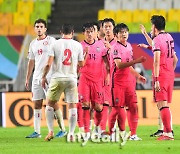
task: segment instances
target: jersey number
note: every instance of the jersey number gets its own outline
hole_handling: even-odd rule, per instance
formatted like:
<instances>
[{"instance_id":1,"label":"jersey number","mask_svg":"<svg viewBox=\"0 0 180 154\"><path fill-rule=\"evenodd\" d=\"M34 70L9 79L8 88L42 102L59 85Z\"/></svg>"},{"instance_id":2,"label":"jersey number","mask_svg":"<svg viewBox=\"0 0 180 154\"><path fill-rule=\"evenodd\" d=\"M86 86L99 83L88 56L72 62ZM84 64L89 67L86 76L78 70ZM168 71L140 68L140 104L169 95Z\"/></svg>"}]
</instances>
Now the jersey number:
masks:
<instances>
[{"instance_id":1,"label":"jersey number","mask_svg":"<svg viewBox=\"0 0 180 154\"><path fill-rule=\"evenodd\" d=\"M42 49L38 49L38 55L42 55L43 50Z\"/></svg>"},{"instance_id":2,"label":"jersey number","mask_svg":"<svg viewBox=\"0 0 180 154\"><path fill-rule=\"evenodd\" d=\"M69 58L70 59L72 54L71 50L67 49L64 51L64 56L67 56L65 60L63 62L64 65L71 65L71 62L69 62Z\"/></svg>"},{"instance_id":3,"label":"jersey number","mask_svg":"<svg viewBox=\"0 0 180 154\"><path fill-rule=\"evenodd\" d=\"M168 58L173 58L173 49L174 49L172 45L173 41L166 41L168 49L167 59Z\"/></svg>"}]
</instances>

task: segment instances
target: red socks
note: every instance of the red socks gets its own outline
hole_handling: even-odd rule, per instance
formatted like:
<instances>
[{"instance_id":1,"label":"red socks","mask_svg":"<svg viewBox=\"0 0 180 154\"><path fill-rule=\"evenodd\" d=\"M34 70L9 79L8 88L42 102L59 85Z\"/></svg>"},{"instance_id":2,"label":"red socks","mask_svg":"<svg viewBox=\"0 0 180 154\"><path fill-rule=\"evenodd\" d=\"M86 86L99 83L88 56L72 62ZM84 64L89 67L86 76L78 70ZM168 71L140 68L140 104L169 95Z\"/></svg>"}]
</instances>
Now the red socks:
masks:
<instances>
[{"instance_id":1,"label":"red socks","mask_svg":"<svg viewBox=\"0 0 180 154\"><path fill-rule=\"evenodd\" d=\"M108 116L109 106L105 106L107 105L103 106L102 117L100 125L101 129L102 130L106 130L106 125Z\"/></svg>"},{"instance_id":2,"label":"red socks","mask_svg":"<svg viewBox=\"0 0 180 154\"><path fill-rule=\"evenodd\" d=\"M130 111L129 116L130 125L131 135L135 135L136 133L138 122L138 111L137 104L136 103L132 103L129 108L129 113Z\"/></svg>"},{"instance_id":3,"label":"red socks","mask_svg":"<svg viewBox=\"0 0 180 154\"><path fill-rule=\"evenodd\" d=\"M126 113L124 107L122 108L123 107L118 107L118 124L120 131L124 131L125 129Z\"/></svg>"},{"instance_id":4,"label":"red socks","mask_svg":"<svg viewBox=\"0 0 180 154\"><path fill-rule=\"evenodd\" d=\"M82 108L83 110L83 117L84 129L85 133L90 132L90 128L89 130L90 124L90 108L88 107L84 107Z\"/></svg>"},{"instance_id":5,"label":"red socks","mask_svg":"<svg viewBox=\"0 0 180 154\"><path fill-rule=\"evenodd\" d=\"M79 128L82 127L84 127L83 120L83 114L82 103L78 103L77 106L77 113L78 119L77 120Z\"/></svg>"},{"instance_id":6,"label":"red socks","mask_svg":"<svg viewBox=\"0 0 180 154\"><path fill-rule=\"evenodd\" d=\"M171 126L171 114L169 108L170 107L164 107L160 109L160 112L162 120L164 127L164 132L168 132L167 133L172 131Z\"/></svg>"}]
</instances>

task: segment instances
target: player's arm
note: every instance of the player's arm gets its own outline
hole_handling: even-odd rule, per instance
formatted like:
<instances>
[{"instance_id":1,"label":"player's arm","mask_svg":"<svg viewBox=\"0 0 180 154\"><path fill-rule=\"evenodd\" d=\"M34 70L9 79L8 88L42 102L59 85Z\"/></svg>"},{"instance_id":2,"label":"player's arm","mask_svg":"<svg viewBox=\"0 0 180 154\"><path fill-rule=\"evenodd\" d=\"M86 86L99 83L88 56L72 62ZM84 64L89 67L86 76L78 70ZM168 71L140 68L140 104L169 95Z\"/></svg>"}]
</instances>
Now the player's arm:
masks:
<instances>
[{"instance_id":1,"label":"player's arm","mask_svg":"<svg viewBox=\"0 0 180 154\"><path fill-rule=\"evenodd\" d=\"M137 72L136 71L132 66L130 66L130 70L132 74L136 77L137 80L143 83L146 83L146 78L145 77L141 75Z\"/></svg>"},{"instance_id":2,"label":"player's arm","mask_svg":"<svg viewBox=\"0 0 180 154\"><path fill-rule=\"evenodd\" d=\"M48 84L46 77L46 76L48 73L54 60L54 56L49 56L47 63L43 71L42 80L42 87L45 88L46 87L45 84Z\"/></svg>"},{"instance_id":3,"label":"player's arm","mask_svg":"<svg viewBox=\"0 0 180 154\"><path fill-rule=\"evenodd\" d=\"M25 86L27 90L31 90L29 88L29 81L33 71L35 63L35 60L33 59L29 59L27 69L26 78L25 82Z\"/></svg>"},{"instance_id":4,"label":"player's arm","mask_svg":"<svg viewBox=\"0 0 180 154\"><path fill-rule=\"evenodd\" d=\"M114 61L116 65L119 69L122 69L132 66L137 63L141 63L146 61L146 58L143 56L142 56L138 58L129 62L122 62L120 58L114 59Z\"/></svg>"},{"instance_id":5,"label":"player's arm","mask_svg":"<svg viewBox=\"0 0 180 154\"><path fill-rule=\"evenodd\" d=\"M145 25L140 24L140 29L146 40L151 47L152 45L152 39L151 38L146 31L145 27L143 26Z\"/></svg>"},{"instance_id":6,"label":"player's arm","mask_svg":"<svg viewBox=\"0 0 180 154\"><path fill-rule=\"evenodd\" d=\"M107 75L105 80L105 84L108 85L109 85L110 81L110 70L109 61L108 63L107 55L105 56L103 56L103 58L106 68Z\"/></svg>"},{"instance_id":7,"label":"player's arm","mask_svg":"<svg viewBox=\"0 0 180 154\"><path fill-rule=\"evenodd\" d=\"M142 44L138 44L138 48L139 47L147 49L152 50L152 46L151 46L141 43Z\"/></svg>"},{"instance_id":8,"label":"player's arm","mask_svg":"<svg viewBox=\"0 0 180 154\"><path fill-rule=\"evenodd\" d=\"M160 67L160 50L156 50L155 52L154 50L154 79L155 83L154 88L155 86L155 91L160 91L160 85L158 80Z\"/></svg>"},{"instance_id":9,"label":"player's arm","mask_svg":"<svg viewBox=\"0 0 180 154\"><path fill-rule=\"evenodd\" d=\"M88 56L89 48L90 47L85 47L83 53L84 60L83 61L79 61L78 64L79 67L83 67L85 64Z\"/></svg>"},{"instance_id":10,"label":"player's arm","mask_svg":"<svg viewBox=\"0 0 180 154\"><path fill-rule=\"evenodd\" d=\"M174 70L175 70L178 60L177 56L176 55L174 51L173 56L173 64Z\"/></svg>"}]
</instances>

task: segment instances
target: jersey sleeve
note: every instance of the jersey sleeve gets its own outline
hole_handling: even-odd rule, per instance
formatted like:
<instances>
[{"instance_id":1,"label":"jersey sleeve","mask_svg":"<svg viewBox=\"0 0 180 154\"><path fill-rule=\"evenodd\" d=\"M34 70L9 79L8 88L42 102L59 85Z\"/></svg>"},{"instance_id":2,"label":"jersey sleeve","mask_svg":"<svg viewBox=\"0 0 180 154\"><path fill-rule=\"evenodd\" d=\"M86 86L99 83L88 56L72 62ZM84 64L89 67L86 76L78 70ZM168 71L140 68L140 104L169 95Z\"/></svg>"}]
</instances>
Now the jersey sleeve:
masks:
<instances>
[{"instance_id":1,"label":"jersey sleeve","mask_svg":"<svg viewBox=\"0 0 180 154\"><path fill-rule=\"evenodd\" d=\"M81 44L79 46L79 50L78 61L83 61L84 59L83 52L83 48Z\"/></svg>"},{"instance_id":2,"label":"jersey sleeve","mask_svg":"<svg viewBox=\"0 0 180 154\"><path fill-rule=\"evenodd\" d=\"M53 58L55 54L54 51L55 42L53 42L50 46L49 53L48 54L49 56L53 56Z\"/></svg>"},{"instance_id":3,"label":"jersey sleeve","mask_svg":"<svg viewBox=\"0 0 180 154\"><path fill-rule=\"evenodd\" d=\"M30 59L34 60L35 58L35 56L32 49L32 42L29 47L28 56L27 58Z\"/></svg>"},{"instance_id":4,"label":"jersey sleeve","mask_svg":"<svg viewBox=\"0 0 180 154\"><path fill-rule=\"evenodd\" d=\"M152 44L152 51L155 52L156 51L160 51L160 40L159 42L157 37L153 39Z\"/></svg>"}]
</instances>

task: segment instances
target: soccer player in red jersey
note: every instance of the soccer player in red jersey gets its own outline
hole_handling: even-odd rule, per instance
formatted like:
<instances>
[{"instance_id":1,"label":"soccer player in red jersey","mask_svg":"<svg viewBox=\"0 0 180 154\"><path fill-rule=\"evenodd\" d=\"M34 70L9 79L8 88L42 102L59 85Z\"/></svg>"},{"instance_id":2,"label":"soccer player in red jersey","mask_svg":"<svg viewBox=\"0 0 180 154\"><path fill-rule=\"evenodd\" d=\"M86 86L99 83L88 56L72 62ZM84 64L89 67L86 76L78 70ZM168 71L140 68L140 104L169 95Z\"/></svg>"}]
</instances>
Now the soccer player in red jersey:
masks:
<instances>
[{"instance_id":1,"label":"soccer player in red jersey","mask_svg":"<svg viewBox=\"0 0 180 154\"><path fill-rule=\"evenodd\" d=\"M140 28L140 29L145 38L149 45L144 44L140 44L137 46L144 48L151 50L152 50L152 39L147 33L145 28L141 23ZM161 115L159 110L158 123L158 130L154 133L149 136L152 137L158 137L162 135L163 133L164 126L162 120ZM173 136L174 134L172 124L172 117L171 119L171 125Z\"/></svg>"},{"instance_id":2,"label":"soccer player in red jersey","mask_svg":"<svg viewBox=\"0 0 180 154\"><path fill-rule=\"evenodd\" d=\"M82 102L83 113L83 117L84 129L86 134L85 139L88 139L90 136L89 123L90 125L90 107L92 107L95 111L95 113L98 112L102 112L103 108L103 90L102 86L103 80L102 75L103 77L102 67L106 62L107 69L108 71L108 67L107 60L105 55L106 53L106 49L102 41L95 41L94 36L94 30L95 32L94 25L91 23L87 23L83 25L83 31L85 38L85 40L81 42L84 51L84 55L86 58L87 56L85 65L81 68L80 69L80 73L79 86L78 86L80 102ZM100 125L101 117L96 117L97 114L95 114L96 119L98 119L99 120L95 121L96 126Z\"/></svg>"},{"instance_id":3,"label":"soccer player in red jersey","mask_svg":"<svg viewBox=\"0 0 180 154\"><path fill-rule=\"evenodd\" d=\"M137 99L135 89L136 85L135 82L135 78L144 83L146 82L146 79L134 70L133 66L134 64L143 62L147 59L146 58L142 56L134 60L132 58L133 54L131 45L127 41L129 33L129 28L123 23L117 25L114 29L114 34L115 34L117 38L117 42L111 47L110 56L110 71L112 83L112 90L111 88L112 95L112 99L113 99L111 104L112 108L112 110L109 117L109 127L110 135L113 131L114 124L117 118L120 131L120 134L124 142L125 141L126 141L128 137L127 133L125 131L125 127L126 113L124 107L128 107L129 108L130 116L130 127L131 133L130 140L141 140L138 136L137 138L136 132L138 121L137 103Z\"/></svg>"},{"instance_id":4,"label":"soccer player in red jersey","mask_svg":"<svg viewBox=\"0 0 180 154\"><path fill-rule=\"evenodd\" d=\"M174 41L171 35L170 34L165 32L165 18L162 16L157 15L153 15L151 18L151 22L152 24L151 29L151 33L153 37L152 48L154 56L153 71L153 85L154 99L156 103L157 101L157 106L160 111L161 116L162 120L164 126L163 135L158 138L157 140L174 140L174 137L172 133L171 122L171 115L169 107L169 103L171 103L173 89L174 83L174 70L176 66L178 60L176 54L175 56L174 47Z\"/></svg>"},{"instance_id":5,"label":"soccer player in red jersey","mask_svg":"<svg viewBox=\"0 0 180 154\"><path fill-rule=\"evenodd\" d=\"M113 30L115 26L115 23L113 19L111 18L105 18L102 22L102 28L105 36L104 37L102 40L104 43L107 49L107 53L106 55L109 63L110 58L109 56L109 52L111 47L116 41L114 35ZM101 129L101 133L103 133L106 129L106 125L108 117L109 111L109 103L110 103L112 98L111 94L110 85L105 83L106 79L105 78L107 75L107 73L105 67L103 69L104 75L104 83L103 87L104 91L104 96L103 111L102 120L100 125Z\"/></svg>"}]
</instances>

